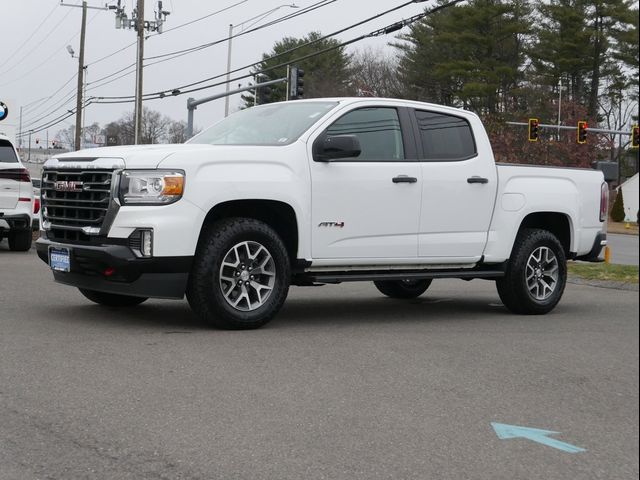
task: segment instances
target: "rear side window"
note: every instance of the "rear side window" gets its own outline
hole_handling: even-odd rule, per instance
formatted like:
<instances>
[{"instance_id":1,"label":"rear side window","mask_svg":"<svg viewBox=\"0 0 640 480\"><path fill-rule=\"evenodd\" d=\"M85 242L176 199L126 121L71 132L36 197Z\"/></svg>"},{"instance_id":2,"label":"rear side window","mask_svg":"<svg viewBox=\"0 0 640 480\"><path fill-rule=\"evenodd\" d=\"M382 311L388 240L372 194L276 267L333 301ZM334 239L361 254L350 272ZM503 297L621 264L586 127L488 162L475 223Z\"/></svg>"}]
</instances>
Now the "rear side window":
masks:
<instances>
[{"instance_id":1,"label":"rear side window","mask_svg":"<svg viewBox=\"0 0 640 480\"><path fill-rule=\"evenodd\" d=\"M477 154L476 147L470 124L465 119L456 116L432 112L416 110L415 112L420 134L423 150L423 159L430 161L457 161L472 158Z\"/></svg>"},{"instance_id":2,"label":"rear side window","mask_svg":"<svg viewBox=\"0 0 640 480\"><path fill-rule=\"evenodd\" d=\"M12 146L9 142L0 140L0 163L17 163L18 161L14 150Z\"/></svg>"}]
</instances>

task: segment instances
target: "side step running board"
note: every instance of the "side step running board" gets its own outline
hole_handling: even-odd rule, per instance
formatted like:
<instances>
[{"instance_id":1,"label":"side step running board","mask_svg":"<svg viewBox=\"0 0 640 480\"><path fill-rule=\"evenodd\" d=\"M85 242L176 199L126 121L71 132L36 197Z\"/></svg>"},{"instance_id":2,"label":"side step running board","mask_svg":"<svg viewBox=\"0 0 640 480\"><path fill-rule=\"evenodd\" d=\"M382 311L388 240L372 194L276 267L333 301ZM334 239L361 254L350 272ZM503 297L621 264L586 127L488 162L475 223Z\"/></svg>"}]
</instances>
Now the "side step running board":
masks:
<instances>
[{"instance_id":1,"label":"side step running board","mask_svg":"<svg viewBox=\"0 0 640 480\"><path fill-rule=\"evenodd\" d=\"M304 278L316 283L335 283L359 281L400 280L412 280L446 278L473 279L477 278L484 279L499 278L505 275L501 265L496 269L451 270L432 270L404 272L393 271L393 272L370 271L352 272L337 272L305 273Z\"/></svg>"}]
</instances>

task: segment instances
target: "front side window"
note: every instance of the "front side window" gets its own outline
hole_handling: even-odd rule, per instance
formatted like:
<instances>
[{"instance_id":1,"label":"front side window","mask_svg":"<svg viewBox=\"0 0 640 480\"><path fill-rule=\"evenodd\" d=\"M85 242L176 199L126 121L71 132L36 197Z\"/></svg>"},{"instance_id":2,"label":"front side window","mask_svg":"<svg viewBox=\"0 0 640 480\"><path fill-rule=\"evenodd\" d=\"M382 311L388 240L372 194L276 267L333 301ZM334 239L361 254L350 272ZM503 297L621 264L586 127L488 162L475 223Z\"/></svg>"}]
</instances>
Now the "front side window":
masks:
<instances>
[{"instance_id":1,"label":"front side window","mask_svg":"<svg viewBox=\"0 0 640 480\"><path fill-rule=\"evenodd\" d=\"M0 163L17 163L18 161L17 157L14 150L12 146L9 142L0 140Z\"/></svg>"},{"instance_id":2,"label":"front side window","mask_svg":"<svg viewBox=\"0 0 640 480\"><path fill-rule=\"evenodd\" d=\"M353 161L398 161L404 159L404 152L401 127L396 108L362 108L348 113L331 125L325 132L325 136L342 135L353 135L357 137L360 143L361 153L357 158L353 158Z\"/></svg>"},{"instance_id":3,"label":"front side window","mask_svg":"<svg viewBox=\"0 0 640 480\"><path fill-rule=\"evenodd\" d=\"M295 141L307 130L337 105L337 102L291 102L287 103L274 103L246 109L233 114L189 140L190 144L232 145L250 145L271 146L288 145Z\"/></svg>"},{"instance_id":4,"label":"front side window","mask_svg":"<svg viewBox=\"0 0 640 480\"><path fill-rule=\"evenodd\" d=\"M423 150L423 159L431 161L452 161L468 159L476 155L476 148L470 124L463 118L451 115L417 110L415 113L418 124Z\"/></svg>"}]
</instances>

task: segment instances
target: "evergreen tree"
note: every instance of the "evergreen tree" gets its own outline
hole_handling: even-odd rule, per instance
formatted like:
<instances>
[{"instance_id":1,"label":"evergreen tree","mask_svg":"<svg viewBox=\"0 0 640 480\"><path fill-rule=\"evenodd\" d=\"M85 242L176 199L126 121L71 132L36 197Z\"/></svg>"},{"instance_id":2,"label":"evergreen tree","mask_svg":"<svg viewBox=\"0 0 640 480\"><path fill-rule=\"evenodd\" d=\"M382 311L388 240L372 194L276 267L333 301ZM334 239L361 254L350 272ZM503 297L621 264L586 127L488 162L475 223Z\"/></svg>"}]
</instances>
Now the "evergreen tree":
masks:
<instances>
[{"instance_id":1,"label":"evergreen tree","mask_svg":"<svg viewBox=\"0 0 640 480\"><path fill-rule=\"evenodd\" d=\"M624 221L625 217L623 194L621 187L619 188L611 211L611 219L615 222L620 222Z\"/></svg>"},{"instance_id":2,"label":"evergreen tree","mask_svg":"<svg viewBox=\"0 0 640 480\"><path fill-rule=\"evenodd\" d=\"M335 39L318 40L323 36L320 32L312 32L302 38L286 37L275 43L271 52L263 54L263 60L254 71L254 73L264 71L264 81L273 80L286 77L287 71L286 64L297 65L305 71L304 82L304 98L336 96L341 96L345 94L348 88L350 55L346 54L344 47L337 47L340 42ZM286 83L271 86L270 102L286 100ZM252 95L247 95L243 97L246 107L253 106L254 100ZM326 52L301 61L295 59L333 48ZM284 63L284 67L273 68ZM311 42L317 42L310 45L306 45ZM297 47L294 52L289 51Z\"/></svg>"},{"instance_id":3,"label":"evergreen tree","mask_svg":"<svg viewBox=\"0 0 640 480\"><path fill-rule=\"evenodd\" d=\"M410 97L449 105L461 106L485 114L507 111L512 106L515 92L520 83L524 46L530 27L528 1L474 0L467 4L442 10L413 25L409 33L398 38L405 42L393 44L401 51L400 72Z\"/></svg>"},{"instance_id":4,"label":"evergreen tree","mask_svg":"<svg viewBox=\"0 0 640 480\"><path fill-rule=\"evenodd\" d=\"M637 63L637 10L632 9L633 0L551 0L538 2L539 27L536 32L537 39L530 53L535 72L539 76L538 83L556 86L559 80L569 87L569 93L572 100L587 107L587 116L595 121L599 110L599 98L611 84L616 91L620 91L621 73Z\"/></svg>"}]
</instances>

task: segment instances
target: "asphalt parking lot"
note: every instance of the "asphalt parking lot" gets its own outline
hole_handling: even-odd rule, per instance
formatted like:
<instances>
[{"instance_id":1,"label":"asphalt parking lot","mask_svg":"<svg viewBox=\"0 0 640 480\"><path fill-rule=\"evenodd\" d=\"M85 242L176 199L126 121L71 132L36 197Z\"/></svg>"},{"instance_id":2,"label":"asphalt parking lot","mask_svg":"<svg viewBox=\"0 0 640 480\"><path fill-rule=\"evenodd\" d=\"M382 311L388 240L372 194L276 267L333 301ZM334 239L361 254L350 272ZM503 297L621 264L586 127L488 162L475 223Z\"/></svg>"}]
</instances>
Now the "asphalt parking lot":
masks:
<instances>
[{"instance_id":1,"label":"asphalt parking lot","mask_svg":"<svg viewBox=\"0 0 640 480\"><path fill-rule=\"evenodd\" d=\"M9 479L473 479L638 479L638 292L569 285L562 302L553 313L542 317L511 316L500 304L492 282L436 281L421 299L400 302L382 297L370 283L293 289L282 313L264 329L245 332L211 331L193 317L186 302L151 301L131 310L111 310L91 305L73 289L53 283L47 267L32 253L10 253L2 242L0 254L0 480ZM491 422L550 430L559 434L535 434L536 441L524 438L498 439ZM571 454L565 443L585 450Z\"/></svg>"}]
</instances>

